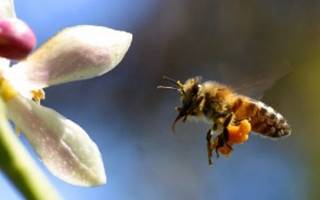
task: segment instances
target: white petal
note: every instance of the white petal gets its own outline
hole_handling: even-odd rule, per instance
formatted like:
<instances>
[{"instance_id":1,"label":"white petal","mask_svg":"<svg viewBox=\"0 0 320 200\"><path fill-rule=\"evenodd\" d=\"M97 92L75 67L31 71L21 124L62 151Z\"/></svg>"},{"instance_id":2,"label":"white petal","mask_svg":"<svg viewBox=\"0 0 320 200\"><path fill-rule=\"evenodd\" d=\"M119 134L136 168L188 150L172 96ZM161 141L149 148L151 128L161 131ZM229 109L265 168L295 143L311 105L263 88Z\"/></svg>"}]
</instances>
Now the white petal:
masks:
<instances>
[{"instance_id":1,"label":"white petal","mask_svg":"<svg viewBox=\"0 0 320 200\"><path fill-rule=\"evenodd\" d=\"M65 118L53 110L37 104L32 101L20 96L17 96L7 102L8 113L9 117L22 131L33 146L40 157L45 164L52 173L65 181L75 185L84 186L91 186L104 184L106 182L106 178L103 164L99 149L82 128L70 120Z\"/></svg>"},{"instance_id":2,"label":"white petal","mask_svg":"<svg viewBox=\"0 0 320 200\"><path fill-rule=\"evenodd\" d=\"M10 60L6 59L7 58L0 57L0 70L3 70L3 68L8 68L10 64Z\"/></svg>"},{"instance_id":3,"label":"white petal","mask_svg":"<svg viewBox=\"0 0 320 200\"><path fill-rule=\"evenodd\" d=\"M9 17L14 17L16 16L15 13L14 5L13 0L0 0L0 18Z\"/></svg>"},{"instance_id":4,"label":"white petal","mask_svg":"<svg viewBox=\"0 0 320 200\"><path fill-rule=\"evenodd\" d=\"M42 46L25 60L19 63L11 69L13 75L20 78L15 78L22 82L26 82L34 88L41 88L56 84L72 81L86 79L101 75L113 69L122 59L130 46L132 39L132 34L123 31L119 31L104 27L98 26L83 25L65 29L59 33Z\"/></svg>"}]
</instances>

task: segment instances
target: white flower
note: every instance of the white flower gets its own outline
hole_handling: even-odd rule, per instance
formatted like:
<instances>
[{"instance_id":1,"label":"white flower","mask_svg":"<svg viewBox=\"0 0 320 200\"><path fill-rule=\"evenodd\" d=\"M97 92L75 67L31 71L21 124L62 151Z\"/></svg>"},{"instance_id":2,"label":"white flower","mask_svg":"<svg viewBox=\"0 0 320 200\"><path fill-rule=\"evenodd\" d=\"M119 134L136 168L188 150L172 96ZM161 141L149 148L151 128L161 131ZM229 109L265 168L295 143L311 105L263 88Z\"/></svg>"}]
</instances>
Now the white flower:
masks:
<instances>
[{"instance_id":1,"label":"white flower","mask_svg":"<svg viewBox=\"0 0 320 200\"><path fill-rule=\"evenodd\" d=\"M86 79L101 75L111 70L121 61L128 49L131 43L132 35L129 33L99 26L82 25L73 27L67 28L57 34L24 60L11 67L8 66L6 61L2 58L0 80L0 95L6 103L8 118L14 122L18 128L22 131L33 146L43 162L53 174L67 182L75 185L86 186L100 185L106 183L106 177L100 152L97 146L80 126L51 109L43 106L36 102L44 98L43 88L53 85L67 82ZM0 0L10 4L3 3L4 6L0 6L0 11L4 10L8 10L6 6L11 5L12 14L13 12L12 0Z\"/></svg>"}]
</instances>

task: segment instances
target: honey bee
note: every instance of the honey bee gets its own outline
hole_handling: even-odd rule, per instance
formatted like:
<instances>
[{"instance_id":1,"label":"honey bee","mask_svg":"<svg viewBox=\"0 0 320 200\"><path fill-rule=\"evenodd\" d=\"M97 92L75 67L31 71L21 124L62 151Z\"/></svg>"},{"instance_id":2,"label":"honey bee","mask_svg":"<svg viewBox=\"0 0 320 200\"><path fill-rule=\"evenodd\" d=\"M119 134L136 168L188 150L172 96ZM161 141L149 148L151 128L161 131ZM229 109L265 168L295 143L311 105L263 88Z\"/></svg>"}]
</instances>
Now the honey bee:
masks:
<instances>
[{"instance_id":1,"label":"honey bee","mask_svg":"<svg viewBox=\"0 0 320 200\"><path fill-rule=\"evenodd\" d=\"M167 89L173 89L178 91L181 98L182 106L176 108L178 114L172 125L173 132L176 123L181 120L185 122L188 117L193 117L202 118L207 122L209 122L211 126L206 135L208 158L209 164L213 164L211 159L214 149L218 158L219 152L225 155L229 155L233 151L232 144L243 143L248 139L248 133L251 131L266 137L275 139L287 136L291 134L291 130L289 125L282 115L262 102L243 95L238 94L227 86L213 81L208 81L202 82L201 78L197 77L188 79L185 84L168 77L162 77L166 80L174 84L174 86L158 86L158 88ZM233 132L239 128L246 131L240 132Z\"/></svg>"}]
</instances>

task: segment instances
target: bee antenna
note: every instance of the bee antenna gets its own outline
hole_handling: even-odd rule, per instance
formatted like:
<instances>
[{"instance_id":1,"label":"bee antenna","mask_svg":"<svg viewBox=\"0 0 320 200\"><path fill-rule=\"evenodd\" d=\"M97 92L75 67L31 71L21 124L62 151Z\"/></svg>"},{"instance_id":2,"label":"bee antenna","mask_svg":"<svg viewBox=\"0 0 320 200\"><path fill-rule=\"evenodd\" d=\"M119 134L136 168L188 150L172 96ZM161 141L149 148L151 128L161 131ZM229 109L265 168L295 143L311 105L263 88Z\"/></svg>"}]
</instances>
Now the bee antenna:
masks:
<instances>
[{"instance_id":1,"label":"bee antenna","mask_svg":"<svg viewBox=\"0 0 320 200\"><path fill-rule=\"evenodd\" d=\"M171 83L175 84L178 87L163 86L159 86L156 88L167 89L174 89L178 91L183 95L185 95L185 93L183 89L183 84L178 80L176 80L167 76L163 76L162 79L163 79L170 82Z\"/></svg>"},{"instance_id":2,"label":"bee antenna","mask_svg":"<svg viewBox=\"0 0 320 200\"><path fill-rule=\"evenodd\" d=\"M158 88L156 89L167 89L174 90L178 90L178 88L170 86L164 86L160 85L156 87Z\"/></svg>"},{"instance_id":3,"label":"bee antenna","mask_svg":"<svg viewBox=\"0 0 320 200\"><path fill-rule=\"evenodd\" d=\"M164 76L161 78L175 84L176 86L178 81L174 79L167 76Z\"/></svg>"},{"instance_id":4,"label":"bee antenna","mask_svg":"<svg viewBox=\"0 0 320 200\"><path fill-rule=\"evenodd\" d=\"M178 86L178 88L183 88L183 84L178 80L176 80L167 76L163 76L162 79L163 79L170 82L171 83L172 83Z\"/></svg>"}]
</instances>

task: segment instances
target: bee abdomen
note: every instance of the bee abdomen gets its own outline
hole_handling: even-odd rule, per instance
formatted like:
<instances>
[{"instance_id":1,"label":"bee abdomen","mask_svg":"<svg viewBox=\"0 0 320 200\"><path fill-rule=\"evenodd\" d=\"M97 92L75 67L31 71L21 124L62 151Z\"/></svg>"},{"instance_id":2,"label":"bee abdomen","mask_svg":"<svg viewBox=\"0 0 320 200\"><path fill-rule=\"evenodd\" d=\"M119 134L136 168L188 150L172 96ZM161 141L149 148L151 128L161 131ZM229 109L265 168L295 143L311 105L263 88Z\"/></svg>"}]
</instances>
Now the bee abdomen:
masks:
<instances>
[{"instance_id":1,"label":"bee abdomen","mask_svg":"<svg viewBox=\"0 0 320 200\"><path fill-rule=\"evenodd\" d=\"M259 101L257 101L250 99L244 101L239 98L236 103L235 106L237 105L237 110L235 110L236 118L241 118L241 120L245 118L243 113L247 113L247 117L250 121L252 126L252 130L255 132L268 137L277 138L290 135L291 131L290 126L281 114L277 112L272 108ZM239 116L238 109L243 116Z\"/></svg>"}]
</instances>

